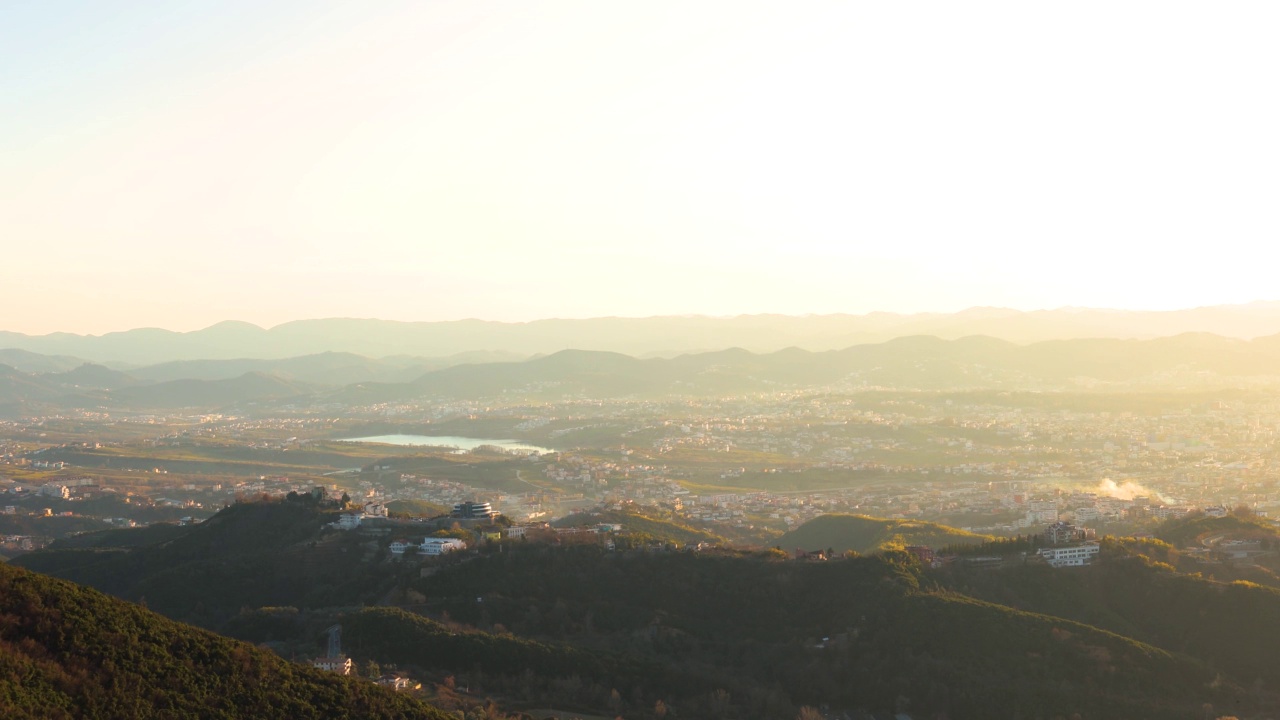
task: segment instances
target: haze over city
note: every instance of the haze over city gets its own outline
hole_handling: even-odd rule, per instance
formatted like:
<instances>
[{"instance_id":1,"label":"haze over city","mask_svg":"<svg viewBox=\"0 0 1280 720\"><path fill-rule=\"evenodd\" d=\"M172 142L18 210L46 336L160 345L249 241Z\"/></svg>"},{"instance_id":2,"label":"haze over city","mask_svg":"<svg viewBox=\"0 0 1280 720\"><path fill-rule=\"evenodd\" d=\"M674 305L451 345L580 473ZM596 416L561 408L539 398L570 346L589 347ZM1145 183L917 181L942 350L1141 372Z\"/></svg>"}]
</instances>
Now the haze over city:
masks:
<instances>
[{"instance_id":1,"label":"haze over city","mask_svg":"<svg viewBox=\"0 0 1280 720\"><path fill-rule=\"evenodd\" d=\"M1276 259L1280 100L1271 92L1280 49L1272 40L1278 11L1269 3L1080 3L1050 7L1011 2L925 5L726 3L477 3L189 2L153 4L9 3L0 12L0 236L7 239L0 327L29 333L109 331L151 326L187 331L232 318L266 326L303 318L342 317L424 320L772 313L952 312L972 306L1170 309L1273 298Z\"/></svg>"},{"instance_id":2,"label":"haze over city","mask_svg":"<svg viewBox=\"0 0 1280 720\"><path fill-rule=\"evenodd\" d=\"M1280 5L1261 2L924 3L520 0L168 0L0 2L0 719L343 718L394 720L1276 720L1280 711L1280 232Z\"/></svg>"}]
</instances>

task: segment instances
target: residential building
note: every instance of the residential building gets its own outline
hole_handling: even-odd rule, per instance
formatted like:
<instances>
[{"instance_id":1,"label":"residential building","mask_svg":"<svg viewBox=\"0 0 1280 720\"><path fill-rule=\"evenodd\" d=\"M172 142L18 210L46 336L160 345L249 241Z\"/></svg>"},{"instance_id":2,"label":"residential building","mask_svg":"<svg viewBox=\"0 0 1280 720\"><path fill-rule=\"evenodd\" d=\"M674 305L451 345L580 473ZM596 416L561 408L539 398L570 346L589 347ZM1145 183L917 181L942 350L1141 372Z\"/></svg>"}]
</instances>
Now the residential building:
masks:
<instances>
[{"instance_id":1,"label":"residential building","mask_svg":"<svg viewBox=\"0 0 1280 720\"><path fill-rule=\"evenodd\" d=\"M1043 533L1046 541L1050 544L1057 545L1068 543L1079 539L1079 530L1075 525L1064 522L1055 522L1047 527Z\"/></svg>"}]
</instances>

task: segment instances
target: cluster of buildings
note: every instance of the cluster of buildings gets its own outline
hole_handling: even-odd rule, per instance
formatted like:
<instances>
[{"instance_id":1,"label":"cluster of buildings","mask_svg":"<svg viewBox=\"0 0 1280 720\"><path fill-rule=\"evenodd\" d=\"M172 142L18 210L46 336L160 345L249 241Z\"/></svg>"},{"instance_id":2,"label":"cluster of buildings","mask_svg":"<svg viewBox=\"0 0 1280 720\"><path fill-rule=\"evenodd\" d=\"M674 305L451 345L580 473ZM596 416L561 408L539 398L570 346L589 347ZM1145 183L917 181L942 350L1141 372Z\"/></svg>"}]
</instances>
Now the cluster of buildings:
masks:
<instances>
[{"instance_id":1,"label":"cluster of buildings","mask_svg":"<svg viewBox=\"0 0 1280 720\"><path fill-rule=\"evenodd\" d=\"M9 534L5 535L0 535L0 551L19 552L29 552L41 549L47 546L52 540L47 537L16 534Z\"/></svg>"}]
</instances>

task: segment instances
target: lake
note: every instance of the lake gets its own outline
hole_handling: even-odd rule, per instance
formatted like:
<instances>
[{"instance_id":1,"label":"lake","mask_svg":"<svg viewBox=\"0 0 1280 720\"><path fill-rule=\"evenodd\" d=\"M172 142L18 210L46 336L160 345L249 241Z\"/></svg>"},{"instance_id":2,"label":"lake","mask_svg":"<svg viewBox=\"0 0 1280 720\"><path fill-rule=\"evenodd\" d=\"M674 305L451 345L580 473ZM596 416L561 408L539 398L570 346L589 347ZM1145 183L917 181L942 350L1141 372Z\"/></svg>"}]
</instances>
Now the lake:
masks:
<instances>
[{"instance_id":1,"label":"lake","mask_svg":"<svg viewBox=\"0 0 1280 720\"><path fill-rule=\"evenodd\" d=\"M555 452L551 449L526 444L515 440L501 439L474 438L458 436L432 436L396 434L340 439L341 442L377 443L404 446L453 447L459 453L468 451L482 445L496 446L506 450L546 453Z\"/></svg>"}]
</instances>

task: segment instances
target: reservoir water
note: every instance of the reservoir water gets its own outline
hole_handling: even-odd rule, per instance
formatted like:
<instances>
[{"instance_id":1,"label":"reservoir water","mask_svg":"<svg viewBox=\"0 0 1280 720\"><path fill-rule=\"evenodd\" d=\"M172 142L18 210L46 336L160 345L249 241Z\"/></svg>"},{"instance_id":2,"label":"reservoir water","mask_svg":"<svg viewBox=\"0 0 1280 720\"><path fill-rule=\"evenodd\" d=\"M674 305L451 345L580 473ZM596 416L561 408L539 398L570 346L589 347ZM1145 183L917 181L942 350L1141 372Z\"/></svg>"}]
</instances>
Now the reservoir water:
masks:
<instances>
[{"instance_id":1,"label":"reservoir water","mask_svg":"<svg viewBox=\"0 0 1280 720\"><path fill-rule=\"evenodd\" d=\"M434 436L395 434L365 437L340 439L341 442L377 443L406 446L443 447L453 448L460 453L485 445L494 446L513 451L547 453L556 451L550 449L526 444L516 440L476 438L457 436Z\"/></svg>"}]
</instances>

